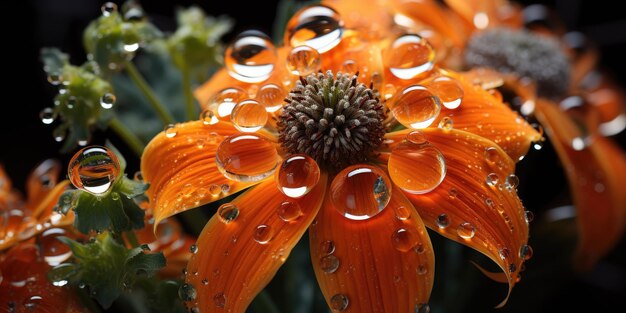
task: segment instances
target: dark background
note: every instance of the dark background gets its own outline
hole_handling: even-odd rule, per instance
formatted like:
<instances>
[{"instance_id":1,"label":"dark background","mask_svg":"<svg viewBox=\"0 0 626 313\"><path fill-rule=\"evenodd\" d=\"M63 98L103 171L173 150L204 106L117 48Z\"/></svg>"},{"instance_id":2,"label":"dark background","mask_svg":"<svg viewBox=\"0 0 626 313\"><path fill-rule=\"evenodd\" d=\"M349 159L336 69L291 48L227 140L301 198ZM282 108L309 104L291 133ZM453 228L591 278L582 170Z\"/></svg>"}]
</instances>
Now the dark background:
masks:
<instances>
[{"instance_id":1,"label":"dark background","mask_svg":"<svg viewBox=\"0 0 626 313\"><path fill-rule=\"evenodd\" d=\"M39 48L51 45L71 54L72 63L80 65L84 60L81 37L82 31L89 21L99 15L102 1L92 0L30 0L13 2L4 8L3 31L4 79L0 109L0 161L14 182L16 188L23 189L25 177L38 162L48 158L57 158L65 165L72 156L59 154L60 144L53 141L51 125L42 125L38 116L40 109L51 105L56 90L47 83L39 57ZM568 312L621 312L626 302L626 246L624 242L591 273L575 273L567 269L569 263L557 264L558 271L542 266L552 261L549 256L554 254L554 247L559 247L559 237L531 224L531 234L540 233L530 240L535 248L535 256L528 266L527 277L515 288L510 303L501 312L548 312L564 310ZM626 86L626 14L619 8L622 4L618 1L576 0L555 1L522 1L523 4L542 3L554 8L570 30L578 30L588 35L601 52L600 64L609 71L622 86ZM225 37L226 42L240 31L253 27L271 33L278 1L181 1L151 0L142 2L152 22L166 32L175 29L174 11L177 6L201 5L210 15L228 15L236 21L234 30ZM533 152L521 165L529 172L521 181L520 193L527 207L540 213L542 208L534 208L535 204L558 201L553 199L567 198L567 186L556 158L548 145L541 154ZM503 287L479 276L476 283L463 285L469 289L464 292L473 306L459 312L484 312L502 299ZM485 288L498 289L495 296L477 297ZM137 170L138 162L129 157L129 174ZM435 293L447 287L437 285L445 282L437 278L435 285ZM438 269L437 277L444 277L443 269ZM618 138L624 144L624 133ZM6 19L10 15L15 21ZM555 174L548 179L544 176ZM464 258L464 266L469 266ZM543 166L531 163L540 162ZM567 229L570 225L561 225Z\"/></svg>"}]
</instances>

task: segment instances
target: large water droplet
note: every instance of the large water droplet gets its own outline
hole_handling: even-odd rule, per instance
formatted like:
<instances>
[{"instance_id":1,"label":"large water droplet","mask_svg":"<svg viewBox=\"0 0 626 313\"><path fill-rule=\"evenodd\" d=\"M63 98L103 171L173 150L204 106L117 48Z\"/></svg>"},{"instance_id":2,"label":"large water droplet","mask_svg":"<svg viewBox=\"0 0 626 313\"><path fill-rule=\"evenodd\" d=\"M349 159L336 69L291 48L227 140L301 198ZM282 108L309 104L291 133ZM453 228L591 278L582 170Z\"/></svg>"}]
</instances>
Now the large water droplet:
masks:
<instances>
[{"instance_id":1,"label":"large water droplet","mask_svg":"<svg viewBox=\"0 0 626 313\"><path fill-rule=\"evenodd\" d=\"M56 113L53 108L45 108L40 112L39 116L43 124L49 124L53 123L56 118Z\"/></svg>"},{"instance_id":2,"label":"large water droplet","mask_svg":"<svg viewBox=\"0 0 626 313\"><path fill-rule=\"evenodd\" d=\"M191 284L185 283L180 286L178 293L180 298L184 301L191 301L195 299L196 299L197 295L196 289Z\"/></svg>"},{"instance_id":3,"label":"large water droplet","mask_svg":"<svg viewBox=\"0 0 626 313\"><path fill-rule=\"evenodd\" d=\"M60 264L71 257L72 253L71 248L58 240L59 237L66 236L66 231L60 228L52 228L45 231L37 237L40 247L40 252L46 262L51 266L56 266Z\"/></svg>"},{"instance_id":4,"label":"large water droplet","mask_svg":"<svg viewBox=\"0 0 626 313\"><path fill-rule=\"evenodd\" d=\"M254 30L250 30L244 32L237 36L233 42L227 48L225 52L225 65L228 72L232 77L238 80L249 83L255 83L263 81L269 78L274 69L277 58L276 52L274 46L269 38L264 33Z\"/></svg>"},{"instance_id":5,"label":"large water droplet","mask_svg":"<svg viewBox=\"0 0 626 313\"><path fill-rule=\"evenodd\" d=\"M288 222L293 222L299 219L303 214L302 210L300 206L297 202L285 201L279 205L277 211L278 215L283 221Z\"/></svg>"},{"instance_id":6,"label":"large water droplet","mask_svg":"<svg viewBox=\"0 0 626 313\"><path fill-rule=\"evenodd\" d=\"M320 254L324 256L327 255L333 254L335 251L335 246L334 242L330 240L325 240L327 241L323 241L320 245Z\"/></svg>"},{"instance_id":7,"label":"large water droplet","mask_svg":"<svg viewBox=\"0 0 626 313\"><path fill-rule=\"evenodd\" d=\"M267 244L272 239L274 234L273 230L269 225L261 224L256 227L253 237L255 241L261 244Z\"/></svg>"},{"instance_id":8,"label":"large water droplet","mask_svg":"<svg viewBox=\"0 0 626 313\"><path fill-rule=\"evenodd\" d=\"M316 49L320 54L328 51L338 45L342 38L344 30L344 24L339 14L331 8L323 5L312 5L299 10L287 23L284 40L285 44L295 47L302 45L306 45Z\"/></svg>"},{"instance_id":9,"label":"large water droplet","mask_svg":"<svg viewBox=\"0 0 626 313\"><path fill-rule=\"evenodd\" d=\"M77 268L75 264L69 263L63 263L51 269L48 274L48 277L54 286L59 286L57 287L65 286L68 282L67 278L71 276L76 272Z\"/></svg>"},{"instance_id":10,"label":"large water droplet","mask_svg":"<svg viewBox=\"0 0 626 313\"><path fill-rule=\"evenodd\" d=\"M486 184L490 186L494 187L498 184L499 178L497 174L495 173L489 173L486 178Z\"/></svg>"},{"instance_id":11,"label":"large water droplet","mask_svg":"<svg viewBox=\"0 0 626 313\"><path fill-rule=\"evenodd\" d=\"M316 186L320 176L320 170L315 160L314 160L305 154L297 154L291 156L284 160L276 172L275 176L275 180L280 191L286 195L293 198L298 198L307 194L312 188Z\"/></svg>"},{"instance_id":12,"label":"large water droplet","mask_svg":"<svg viewBox=\"0 0 626 313\"><path fill-rule=\"evenodd\" d=\"M519 184L519 179L515 174L511 174L506 178L505 182L505 186L507 189L508 190L515 190Z\"/></svg>"},{"instance_id":13,"label":"large water droplet","mask_svg":"<svg viewBox=\"0 0 626 313\"><path fill-rule=\"evenodd\" d=\"M408 128L417 129L421 129L430 126L439 114L441 109L440 100L429 91L426 87L419 85L413 85L406 88L398 94L387 103L391 105L390 109L395 118L402 124Z\"/></svg>"},{"instance_id":14,"label":"large water droplet","mask_svg":"<svg viewBox=\"0 0 626 313\"><path fill-rule=\"evenodd\" d=\"M386 207L390 200L391 192L391 183L388 177L380 168L369 165L354 165L346 168L336 175L331 184L330 191L332 200L335 208L339 213L348 218L354 220L361 220L368 219L380 213Z\"/></svg>"},{"instance_id":15,"label":"large water droplet","mask_svg":"<svg viewBox=\"0 0 626 313\"><path fill-rule=\"evenodd\" d=\"M255 134L240 133L231 136L227 138L218 146L215 157L218 170L226 177L233 180L244 182L260 181L273 173L277 166L280 159L273 143L262 136Z\"/></svg>"},{"instance_id":16,"label":"large water droplet","mask_svg":"<svg viewBox=\"0 0 626 313\"><path fill-rule=\"evenodd\" d=\"M427 193L439 186L445 177L446 171L446 167L445 160L441 152L435 147L427 142L414 141L415 135L411 136L407 136L405 140L393 149L388 162L389 170L389 174L393 182L399 187L408 192L415 194L422 194Z\"/></svg>"},{"instance_id":17,"label":"large water droplet","mask_svg":"<svg viewBox=\"0 0 626 313\"><path fill-rule=\"evenodd\" d=\"M475 228L471 223L467 222L462 222L457 229L457 233L461 238L466 239L470 239L474 237L476 229Z\"/></svg>"},{"instance_id":18,"label":"large water droplet","mask_svg":"<svg viewBox=\"0 0 626 313\"><path fill-rule=\"evenodd\" d=\"M326 255L320 259L320 268L325 272L323 273L330 274L336 272L340 265L340 261L339 260L336 256L332 255Z\"/></svg>"},{"instance_id":19,"label":"large water droplet","mask_svg":"<svg viewBox=\"0 0 626 313\"><path fill-rule=\"evenodd\" d=\"M349 300L347 296L342 294L335 294L335 295L331 297L330 305L333 310L336 311L342 311L346 310L349 305Z\"/></svg>"},{"instance_id":20,"label":"large water droplet","mask_svg":"<svg viewBox=\"0 0 626 313\"><path fill-rule=\"evenodd\" d=\"M209 101L207 109L212 110L216 116L220 119L228 120L231 113L236 104L245 99L247 93L243 89L236 87L226 88L217 93L213 98Z\"/></svg>"},{"instance_id":21,"label":"large water droplet","mask_svg":"<svg viewBox=\"0 0 626 313\"><path fill-rule=\"evenodd\" d=\"M266 124L268 117L265 107L255 100L248 99L238 103L233 109L231 113L231 120L233 124L239 131L246 132L255 132L262 128Z\"/></svg>"},{"instance_id":22,"label":"large water droplet","mask_svg":"<svg viewBox=\"0 0 626 313\"><path fill-rule=\"evenodd\" d=\"M499 154L498 150L494 147L486 147L484 153L486 163L487 162L492 165L496 163L497 162L499 158Z\"/></svg>"},{"instance_id":23,"label":"large water droplet","mask_svg":"<svg viewBox=\"0 0 626 313\"><path fill-rule=\"evenodd\" d=\"M417 245L418 241L418 236L410 230L405 229L401 228L397 230L392 234L392 243L394 247L398 250L402 252L406 252L410 250Z\"/></svg>"},{"instance_id":24,"label":"large water droplet","mask_svg":"<svg viewBox=\"0 0 626 313\"><path fill-rule=\"evenodd\" d=\"M232 222L237 218L239 214L239 210L237 206L231 203L226 203L224 204L223 204L218 208L217 213L220 219L223 223L228 224Z\"/></svg>"},{"instance_id":25,"label":"large water droplet","mask_svg":"<svg viewBox=\"0 0 626 313\"><path fill-rule=\"evenodd\" d=\"M264 106L266 111L271 113L277 111L282 107L285 102L284 100L287 95L286 91L278 85L270 83L265 85L260 88L256 95L255 99Z\"/></svg>"},{"instance_id":26,"label":"large water droplet","mask_svg":"<svg viewBox=\"0 0 626 313\"><path fill-rule=\"evenodd\" d=\"M433 94L439 98L441 102L446 108L451 109L456 109L461 104L464 93L463 89L458 81L450 77L444 76L436 77L432 82L428 84L428 88Z\"/></svg>"},{"instance_id":27,"label":"large water droplet","mask_svg":"<svg viewBox=\"0 0 626 313\"><path fill-rule=\"evenodd\" d=\"M436 222L437 226L441 229L443 229L449 226L450 222L450 220L446 213L442 213L436 218Z\"/></svg>"},{"instance_id":28,"label":"large water droplet","mask_svg":"<svg viewBox=\"0 0 626 313\"><path fill-rule=\"evenodd\" d=\"M287 57L287 68L291 73L295 75L304 77L316 72L320 69L321 63L320 55L318 51L311 47L304 45L300 45L302 46L297 46L292 49Z\"/></svg>"},{"instance_id":29,"label":"large water droplet","mask_svg":"<svg viewBox=\"0 0 626 313\"><path fill-rule=\"evenodd\" d=\"M519 254L520 258L525 261L530 259L533 255L533 249L528 245L523 245L520 249Z\"/></svg>"},{"instance_id":30,"label":"large water droplet","mask_svg":"<svg viewBox=\"0 0 626 313\"><path fill-rule=\"evenodd\" d=\"M407 207L403 206L399 206L394 209L395 215L397 219L403 221L409 219L411 215L411 209Z\"/></svg>"},{"instance_id":31,"label":"large water droplet","mask_svg":"<svg viewBox=\"0 0 626 313\"><path fill-rule=\"evenodd\" d=\"M76 188L84 190L96 195L100 195L107 192L120 174L120 165L116 155L112 151L105 147L99 146L91 146L82 149L75 154L69 163L68 172L68 176L71 182Z\"/></svg>"},{"instance_id":32,"label":"large water droplet","mask_svg":"<svg viewBox=\"0 0 626 313\"><path fill-rule=\"evenodd\" d=\"M102 108L107 109L111 109L114 105L116 101L116 97L114 94L110 93L105 93L100 99L100 104Z\"/></svg>"},{"instance_id":33,"label":"large water droplet","mask_svg":"<svg viewBox=\"0 0 626 313\"><path fill-rule=\"evenodd\" d=\"M401 79L412 79L423 73L432 69L434 64L435 52L431 45L424 39L418 35L414 34L407 34L399 37L392 43L384 55L384 60L385 64L389 69L393 75Z\"/></svg>"}]
</instances>

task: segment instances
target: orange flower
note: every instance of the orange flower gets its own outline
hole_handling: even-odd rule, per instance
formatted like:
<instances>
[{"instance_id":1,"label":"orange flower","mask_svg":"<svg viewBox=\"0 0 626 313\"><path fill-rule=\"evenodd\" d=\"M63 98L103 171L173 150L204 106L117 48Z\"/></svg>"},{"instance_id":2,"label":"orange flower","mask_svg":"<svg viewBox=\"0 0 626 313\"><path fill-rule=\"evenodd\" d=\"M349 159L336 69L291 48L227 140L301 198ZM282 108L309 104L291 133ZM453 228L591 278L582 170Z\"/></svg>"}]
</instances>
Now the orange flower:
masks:
<instances>
[{"instance_id":1,"label":"orange flower","mask_svg":"<svg viewBox=\"0 0 626 313\"><path fill-rule=\"evenodd\" d=\"M466 74L449 71L436 66L436 54L431 45L420 36L380 28L381 33L367 33L345 26L341 15L325 5L302 8L287 24L284 47L276 49L264 35L252 31L241 34L226 51L225 67L195 93L205 109L200 119L171 127L156 136L145 149L141 165L156 223L170 216L228 196L252 186L229 203L222 204L201 233L187 267L186 282L180 292L189 307L205 312L242 312L275 274L305 231L309 230L311 254L316 275L329 307L338 312L407 312L427 307L434 278L434 256L426 226L448 238L468 246L490 257L505 273L489 275L514 286L523 262L533 254L528 244L528 220L516 192L515 163L541 135L522 118L505 105L498 94L483 90L480 84L491 84L490 78L481 75L482 81L469 80Z\"/></svg>"}]
</instances>

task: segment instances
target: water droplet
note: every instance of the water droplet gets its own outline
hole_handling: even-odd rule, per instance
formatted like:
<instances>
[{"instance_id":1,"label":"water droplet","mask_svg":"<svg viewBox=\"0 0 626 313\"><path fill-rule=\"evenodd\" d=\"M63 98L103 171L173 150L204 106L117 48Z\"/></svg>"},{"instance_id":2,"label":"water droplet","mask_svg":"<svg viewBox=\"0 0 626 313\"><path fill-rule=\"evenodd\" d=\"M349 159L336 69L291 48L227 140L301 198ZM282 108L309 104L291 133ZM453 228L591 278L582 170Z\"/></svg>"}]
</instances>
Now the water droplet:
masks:
<instances>
[{"instance_id":1,"label":"water droplet","mask_svg":"<svg viewBox=\"0 0 626 313\"><path fill-rule=\"evenodd\" d=\"M285 33L284 42L293 47L306 45L316 49L320 54L330 50L339 44L342 38L344 30L344 24L339 14L331 8L323 5L312 5L303 8L294 14L287 24Z\"/></svg>"},{"instance_id":2,"label":"water droplet","mask_svg":"<svg viewBox=\"0 0 626 313\"><path fill-rule=\"evenodd\" d=\"M140 182L144 182L144 178L142 172L140 171L136 171L138 172L135 172L134 176L134 180Z\"/></svg>"},{"instance_id":3,"label":"water droplet","mask_svg":"<svg viewBox=\"0 0 626 313\"><path fill-rule=\"evenodd\" d=\"M420 275L424 275L428 273L428 270L426 266L421 264L419 266L418 264L417 270L417 274Z\"/></svg>"},{"instance_id":4,"label":"water droplet","mask_svg":"<svg viewBox=\"0 0 626 313\"><path fill-rule=\"evenodd\" d=\"M56 86L62 83L63 79L63 77L58 73L50 73L47 78L48 82L53 85Z\"/></svg>"},{"instance_id":5,"label":"water droplet","mask_svg":"<svg viewBox=\"0 0 626 313\"><path fill-rule=\"evenodd\" d=\"M53 108L45 108L40 112L39 116L41 120L44 124L49 124L53 123L56 118L56 113Z\"/></svg>"},{"instance_id":6,"label":"water droplet","mask_svg":"<svg viewBox=\"0 0 626 313\"><path fill-rule=\"evenodd\" d=\"M489 173L486 178L486 183L487 185L495 187L498 183L499 179L498 175L495 173Z\"/></svg>"},{"instance_id":7,"label":"water droplet","mask_svg":"<svg viewBox=\"0 0 626 313\"><path fill-rule=\"evenodd\" d=\"M56 266L60 264L68 259L72 256L72 252L69 247L57 239L63 236L67 236L66 231L60 228L52 228L45 231L37 237L38 242L40 246L40 252L46 262L51 266Z\"/></svg>"},{"instance_id":8,"label":"water droplet","mask_svg":"<svg viewBox=\"0 0 626 313\"><path fill-rule=\"evenodd\" d=\"M231 136L222 141L218 147L216 153L216 164L219 171L226 177L232 180L243 182L250 182L259 181L273 174L277 166L280 159L273 143L264 137L257 134L243 133L239 133Z\"/></svg>"},{"instance_id":9,"label":"water droplet","mask_svg":"<svg viewBox=\"0 0 626 313\"><path fill-rule=\"evenodd\" d=\"M60 127L55 128L52 133L53 137L56 142L61 142L66 138L67 134L67 128L62 126L58 126Z\"/></svg>"},{"instance_id":10,"label":"water droplet","mask_svg":"<svg viewBox=\"0 0 626 313\"><path fill-rule=\"evenodd\" d=\"M453 129L453 122L452 118L446 116L441 119L438 125L438 128L442 129L445 131L449 131Z\"/></svg>"},{"instance_id":11,"label":"water droplet","mask_svg":"<svg viewBox=\"0 0 626 313\"><path fill-rule=\"evenodd\" d=\"M68 97L66 102L66 106L68 109L72 109L77 105L78 101L79 100L76 97L72 96L69 97Z\"/></svg>"},{"instance_id":12,"label":"water droplet","mask_svg":"<svg viewBox=\"0 0 626 313\"><path fill-rule=\"evenodd\" d=\"M290 156L282 162L275 174L275 180L280 191L289 197L298 198L305 195L316 186L320 176L320 170L315 160L305 154L297 154Z\"/></svg>"},{"instance_id":13,"label":"water droplet","mask_svg":"<svg viewBox=\"0 0 626 313\"><path fill-rule=\"evenodd\" d=\"M284 89L279 86L275 84L270 83L265 85L260 88L256 95L255 99L264 106L266 111L272 113L277 111L282 107L285 102L284 100L287 95Z\"/></svg>"},{"instance_id":14,"label":"water droplet","mask_svg":"<svg viewBox=\"0 0 626 313\"><path fill-rule=\"evenodd\" d=\"M293 48L292 49L287 57L287 69L293 74L299 76L307 76L318 71L321 65L321 61L319 52L315 49L311 47L305 45L301 45Z\"/></svg>"},{"instance_id":15,"label":"water droplet","mask_svg":"<svg viewBox=\"0 0 626 313\"><path fill-rule=\"evenodd\" d=\"M429 304L425 303L426 304L417 304L415 307L415 313L430 313L431 310Z\"/></svg>"},{"instance_id":16,"label":"water droplet","mask_svg":"<svg viewBox=\"0 0 626 313\"><path fill-rule=\"evenodd\" d=\"M225 293L218 293L214 295L213 299L215 306L220 308L224 308L227 300L225 295L223 294Z\"/></svg>"},{"instance_id":17,"label":"water droplet","mask_svg":"<svg viewBox=\"0 0 626 313\"><path fill-rule=\"evenodd\" d=\"M494 164L498 161L499 157L499 155L498 150L494 147L489 147L487 148L486 148L484 153L485 159L489 164Z\"/></svg>"},{"instance_id":18,"label":"water droplet","mask_svg":"<svg viewBox=\"0 0 626 313\"><path fill-rule=\"evenodd\" d=\"M513 263L512 262L509 266L509 271L512 273L516 271L517 270L517 266Z\"/></svg>"},{"instance_id":19,"label":"water droplet","mask_svg":"<svg viewBox=\"0 0 626 313\"><path fill-rule=\"evenodd\" d=\"M358 67L355 61L350 59L345 61L344 61L342 65L342 71L345 73L354 74L358 71Z\"/></svg>"},{"instance_id":20,"label":"water droplet","mask_svg":"<svg viewBox=\"0 0 626 313\"><path fill-rule=\"evenodd\" d=\"M320 259L320 267L326 274L330 274L336 272L340 265L340 261L339 260L336 256L332 255L326 255Z\"/></svg>"},{"instance_id":21,"label":"water droplet","mask_svg":"<svg viewBox=\"0 0 626 313\"><path fill-rule=\"evenodd\" d=\"M526 210L525 213L525 219L527 223L529 223L533 221L534 219L534 213L531 211Z\"/></svg>"},{"instance_id":22,"label":"water droplet","mask_svg":"<svg viewBox=\"0 0 626 313\"><path fill-rule=\"evenodd\" d=\"M176 124L169 124L165 127L164 132L166 137L168 138L172 138L176 136L177 134Z\"/></svg>"},{"instance_id":23,"label":"water droplet","mask_svg":"<svg viewBox=\"0 0 626 313\"><path fill-rule=\"evenodd\" d=\"M327 241L323 241L320 245L320 254L324 256L327 255L333 254L335 251L335 246L334 242L330 240L325 240Z\"/></svg>"},{"instance_id":24,"label":"water droplet","mask_svg":"<svg viewBox=\"0 0 626 313\"><path fill-rule=\"evenodd\" d=\"M100 104L102 108L107 109L111 109L114 105L116 101L116 97L114 94L110 93L105 93L100 99Z\"/></svg>"},{"instance_id":25,"label":"water droplet","mask_svg":"<svg viewBox=\"0 0 626 313\"><path fill-rule=\"evenodd\" d=\"M520 258L525 261L530 259L533 255L533 249L528 245L523 245L520 249L519 254Z\"/></svg>"},{"instance_id":26,"label":"water droplet","mask_svg":"<svg viewBox=\"0 0 626 313\"><path fill-rule=\"evenodd\" d=\"M190 284L186 283L181 285L178 291L178 294L180 298L184 301L191 301L195 299L196 299L197 295L196 289Z\"/></svg>"},{"instance_id":27,"label":"water droplet","mask_svg":"<svg viewBox=\"0 0 626 313\"><path fill-rule=\"evenodd\" d=\"M347 296L342 294L335 294L335 295L331 297L330 304L331 308L335 311L342 311L346 310L349 305L349 300Z\"/></svg>"},{"instance_id":28,"label":"water droplet","mask_svg":"<svg viewBox=\"0 0 626 313\"><path fill-rule=\"evenodd\" d=\"M410 193L417 194L422 194L427 193L439 186L445 177L446 171L446 167L445 160L441 152L435 147L427 142L419 143L421 139L415 141L416 135L409 137L408 135L405 140L394 148L389 158L388 165L390 178L397 186ZM414 174L419 172L419 175Z\"/></svg>"},{"instance_id":29,"label":"water droplet","mask_svg":"<svg viewBox=\"0 0 626 313\"><path fill-rule=\"evenodd\" d=\"M435 52L431 45L424 39L418 35L414 34L407 34L399 37L392 43L387 51L383 56L385 64L393 75L401 79L412 79L423 73L432 69L434 64Z\"/></svg>"},{"instance_id":30,"label":"water droplet","mask_svg":"<svg viewBox=\"0 0 626 313\"><path fill-rule=\"evenodd\" d=\"M398 250L402 252L406 252L410 250L417 245L418 241L418 237L412 231L402 228L395 231L392 235L392 243L394 247Z\"/></svg>"},{"instance_id":31,"label":"water droplet","mask_svg":"<svg viewBox=\"0 0 626 313\"><path fill-rule=\"evenodd\" d=\"M278 215L283 221L288 222L293 222L299 219L303 214L300 206L297 202L283 201L279 206L277 211Z\"/></svg>"},{"instance_id":32,"label":"water droplet","mask_svg":"<svg viewBox=\"0 0 626 313\"><path fill-rule=\"evenodd\" d=\"M448 193L449 198L454 199L458 196L458 192L456 188L451 188Z\"/></svg>"},{"instance_id":33,"label":"water droplet","mask_svg":"<svg viewBox=\"0 0 626 313\"><path fill-rule=\"evenodd\" d=\"M386 207L390 200L391 192L391 183L388 177L380 168L369 165L360 164L347 167L338 174L333 180L330 187L331 198L335 208L341 214L347 218L354 220L363 220L368 219L380 213Z\"/></svg>"},{"instance_id":34,"label":"water droplet","mask_svg":"<svg viewBox=\"0 0 626 313\"><path fill-rule=\"evenodd\" d=\"M214 115L215 113L219 119L228 119L232 111L236 104L243 100L247 97L247 93L243 89L236 87L226 88L217 93L208 103L207 109L213 111Z\"/></svg>"},{"instance_id":35,"label":"water droplet","mask_svg":"<svg viewBox=\"0 0 626 313\"><path fill-rule=\"evenodd\" d=\"M101 11L103 16L107 17L114 13L115 12L117 12L118 8L116 4L112 2L105 2L101 7Z\"/></svg>"},{"instance_id":36,"label":"water droplet","mask_svg":"<svg viewBox=\"0 0 626 313\"><path fill-rule=\"evenodd\" d=\"M423 86L419 85L413 85L406 88L386 103L391 104L390 109L395 118L402 124L408 128L415 129L421 129L430 126L439 114L441 109L440 100Z\"/></svg>"},{"instance_id":37,"label":"water droplet","mask_svg":"<svg viewBox=\"0 0 626 313\"><path fill-rule=\"evenodd\" d=\"M448 109L456 109L461 104L464 93L463 89L457 80L450 77L445 76L441 76L436 78L428 85L428 89L436 96L440 99L441 103Z\"/></svg>"},{"instance_id":38,"label":"water droplet","mask_svg":"<svg viewBox=\"0 0 626 313\"><path fill-rule=\"evenodd\" d=\"M450 220L446 213L442 213L444 214L440 214L436 219L436 223L439 228L443 229L449 226L450 222Z\"/></svg>"},{"instance_id":39,"label":"water droplet","mask_svg":"<svg viewBox=\"0 0 626 313\"><path fill-rule=\"evenodd\" d=\"M241 33L235 39L227 48L225 52L225 65L228 72L232 77L240 81L250 83L257 83L265 80L269 78L274 69L277 58L275 48L269 37L260 31L249 30Z\"/></svg>"},{"instance_id":40,"label":"water droplet","mask_svg":"<svg viewBox=\"0 0 626 313\"><path fill-rule=\"evenodd\" d=\"M71 182L76 188L84 190L96 195L100 195L108 191L120 173L120 165L117 157L112 151L105 147L99 146L91 146L82 149L75 154L69 163L68 176Z\"/></svg>"},{"instance_id":41,"label":"water droplet","mask_svg":"<svg viewBox=\"0 0 626 313\"><path fill-rule=\"evenodd\" d=\"M214 197L219 195L221 192L221 188L220 186L216 184L211 184L209 188L209 193L214 196Z\"/></svg>"},{"instance_id":42,"label":"water droplet","mask_svg":"<svg viewBox=\"0 0 626 313\"><path fill-rule=\"evenodd\" d=\"M475 233L475 228L471 223L467 222L462 222L457 229L457 233L461 238L466 239L470 239L474 237Z\"/></svg>"},{"instance_id":43,"label":"water droplet","mask_svg":"<svg viewBox=\"0 0 626 313\"><path fill-rule=\"evenodd\" d=\"M220 187L222 192L226 194L229 192L231 188L229 184L222 184Z\"/></svg>"},{"instance_id":44,"label":"water droplet","mask_svg":"<svg viewBox=\"0 0 626 313\"><path fill-rule=\"evenodd\" d=\"M519 178L514 174L509 174L511 175L507 176L505 183L505 186L507 190L515 190L519 184Z\"/></svg>"},{"instance_id":45,"label":"water droplet","mask_svg":"<svg viewBox=\"0 0 626 313\"><path fill-rule=\"evenodd\" d=\"M203 123L205 125L213 125L219 122L218 118L217 118L212 110L208 109L204 110L200 113L200 119Z\"/></svg>"},{"instance_id":46,"label":"water droplet","mask_svg":"<svg viewBox=\"0 0 626 313\"><path fill-rule=\"evenodd\" d=\"M207 278L203 278L205 279L202 279L201 283L206 286L207 284L208 286L209 280Z\"/></svg>"},{"instance_id":47,"label":"water droplet","mask_svg":"<svg viewBox=\"0 0 626 313\"><path fill-rule=\"evenodd\" d=\"M220 219L223 223L228 224L232 222L237 218L239 214L239 210L238 207L231 203L226 203L224 204L223 204L218 208L217 213Z\"/></svg>"},{"instance_id":48,"label":"water droplet","mask_svg":"<svg viewBox=\"0 0 626 313\"><path fill-rule=\"evenodd\" d=\"M268 117L265 107L255 100L249 99L237 103L231 113L231 120L234 126L241 132L255 132L262 128L266 124Z\"/></svg>"},{"instance_id":49,"label":"water droplet","mask_svg":"<svg viewBox=\"0 0 626 313\"><path fill-rule=\"evenodd\" d=\"M273 230L269 225L261 224L256 227L253 237L255 241L261 244L267 244L272 238L274 234L273 235Z\"/></svg>"},{"instance_id":50,"label":"water droplet","mask_svg":"<svg viewBox=\"0 0 626 313\"><path fill-rule=\"evenodd\" d=\"M507 248L503 248L499 250L499 255L502 260L509 258L510 254L510 250Z\"/></svg>"},{"instance_id":51,"label":"water droplet","mask_svg":"<svg viewBox=\"0 0 626 313\"><path fill-rule=\"evenodd\" d=\"M190 246L190 251L192 254L196 254L198 251L198 246L195 244L194 244Z\"/></svg>"},{"instance_id":52,"label":"water droplet","mask_svg":"<svg viewBox=\"0 0 626 313\"><path fill-rule=\"evenodd\" d=\"M395 215L397 219L403 221L409 219L411 215L411 210L408 208L404 206L399 206L395 208Z\"/></svg>"}]
</instances>

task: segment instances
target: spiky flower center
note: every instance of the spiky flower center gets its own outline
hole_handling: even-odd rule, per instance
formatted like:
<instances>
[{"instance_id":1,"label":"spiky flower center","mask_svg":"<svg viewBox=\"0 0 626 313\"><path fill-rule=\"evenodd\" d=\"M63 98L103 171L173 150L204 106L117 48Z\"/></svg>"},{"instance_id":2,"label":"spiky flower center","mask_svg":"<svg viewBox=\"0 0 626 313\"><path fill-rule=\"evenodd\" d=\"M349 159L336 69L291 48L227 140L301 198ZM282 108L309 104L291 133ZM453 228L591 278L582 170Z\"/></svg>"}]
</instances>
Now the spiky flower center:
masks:
<instances>
[{"instance_id":1,"label":"spiky flower center","mask_svg":"<svg viewBox=\"0 0 626 313\"><path fill-rule=\"evenodd\" d=\"M278 122L279 137L282 147L291 154L304 153L316 160L319 165L326 168L338 170L348 165L366 161L373 156L374 150L382 143L385 132L383 124L385 113L376 91L357 81L357 76L339 73L335 75L330 71L323 73L312 74L301 78L285 100L287 103L284 107Z\"/></svg>"}]
</instances>

